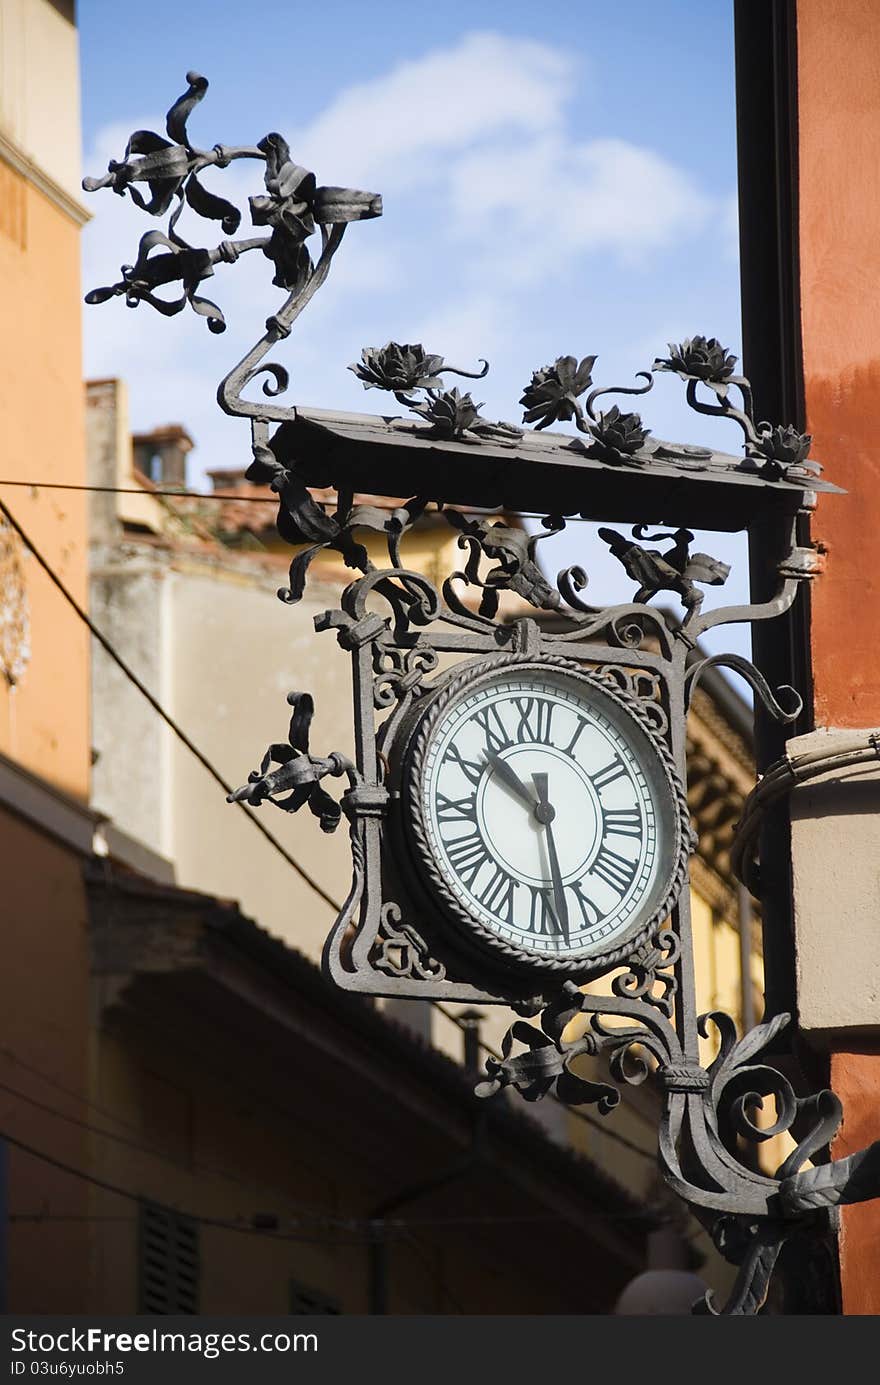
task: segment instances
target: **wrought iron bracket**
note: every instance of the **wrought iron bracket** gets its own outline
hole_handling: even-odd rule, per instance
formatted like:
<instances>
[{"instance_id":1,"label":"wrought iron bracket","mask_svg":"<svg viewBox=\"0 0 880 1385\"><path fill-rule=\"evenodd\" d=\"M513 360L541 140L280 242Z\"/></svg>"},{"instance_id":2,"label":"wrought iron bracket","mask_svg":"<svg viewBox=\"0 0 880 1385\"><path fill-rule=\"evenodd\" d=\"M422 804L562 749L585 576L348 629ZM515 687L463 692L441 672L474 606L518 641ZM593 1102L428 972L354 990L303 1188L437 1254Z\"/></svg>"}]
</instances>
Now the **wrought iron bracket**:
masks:
<instances>
[{"instance_id":1,"label":"wrought iron bracket","mask_svg":"<svg viewBox=\"0 0 880 1385\"><path fill-rule=\"evenodd\" d=\"M699 336L674 344L628 387L592 386L596 355L564 356L534 371L521 396L522 426L484 418L471 394L448 386L444 375L483 379L489 363L464 371L414 343L365 348L352 370L366 388L386 391L411 417L331 415L278 402L291 383L285 366L267 359L326 280L348 223L381 215L380 196L319 184L274 132L252 145L197 147L187 125L208 87L205 78L190 72L187 89L167 114L166 137L138 130L104 177L83 184L129 196L148 215L169 217L167 232L149 231L118 282L87 294L89 304L116 299L172 316L189 306L217 333L226 327L221 309L195 292L217 269L256 249L272 264L272 283L287 295L266 319L265 332L218 386L220 407L251 422L250 478L278 495L278 534L295 549L281 600L296 605L316 555L332 549L355 574L336 607L316 619L317 631L332 631L351 662L356 759L310 752L311 696L295 692L287 742L273 744L234 798L296 812L307 805L326 832L348 822L352 869L350 890L325 945L324 968L339 987L364 993L511 1005L519 1015L477 1091L486 1098L510 1086L531 1102L548 1094L611 1115L625 1086L650 1081L660 1094L659 1159L665 1179L709 1228L719 1248L739 1269L735 1290L723 1307L708 1298L704 1311L743 1314L759 1311L781 1246L794 1233L828 1234L838 1206L880 1194L880 1144L830 1164L821 1161L841 1120L840 1102L830 1091L799 1097L786 1076L766 1060L790 1022L777 1014L739 1038L728 1015L697 1013L686 854L673 908L599 970L555 969L512 970L448 932L399 847L402 755L420 712L466 668L504 659L569 661L629 700L684 780L686 716L691 697L706 669L722 664L745 678L772 718L791 723L802 706L796 689L770 687L759 670L738 654L693 658L701 634L724 623L770 621L790 609L801 585L821 572L820 555L796 541L797 520L830 485L810 455L810 438L788 425L756 419L750 382L736 372L736 359L715 338ZM730 569L711 555L692 552L693 528L745 529L771 511L787 519L791 536L772 598L704 612L704 587L724 585ZM741 456L655 439L639 412L595 407L600 397L646 396L662 374L677 374L696 413L728 419L743 436ZM541 556L571 516L626 519L631 533L603 527L599 534L636 588L630 599L601 609L587 603L588 560L550 578ZM442 514L458 536L461 564L437 584L405 564L401 551L407 532L428 509ZM265 188L248 200L255 235L236 240L242 211L205 188L198 175L244 158L262 163ZM792 1130L796 1147L771 1177L742 1156L741 1141L758 1143ZM737 858L748 881L753 818L778 781L784 789L794 772L789 765L766 777L747 809ZM179 220L185 210L220 225L225 237L211 248L184 241ZM385 536L389 562L377 569L360 535L365 530ZM509 514L518 508L543 512L543 531L529 535ZM681 621L647 604L662 591L681 600ZM391 509L358 502L356 492L411 498ZM719 1038L717 1057L704 1065L699 1047L712 1028ZM336 487L336 507L317 502L311 487ZM777 1118L761 1127L755 1113L772 1097ZM348 780L339 800L323 784L334 776ZM245 399L246 386L262 377L262 399ZM314 259L307 244L318 233L321 247ZM601 1058L610 1080L595 1075Z\"/></svg>"}]
</instances>

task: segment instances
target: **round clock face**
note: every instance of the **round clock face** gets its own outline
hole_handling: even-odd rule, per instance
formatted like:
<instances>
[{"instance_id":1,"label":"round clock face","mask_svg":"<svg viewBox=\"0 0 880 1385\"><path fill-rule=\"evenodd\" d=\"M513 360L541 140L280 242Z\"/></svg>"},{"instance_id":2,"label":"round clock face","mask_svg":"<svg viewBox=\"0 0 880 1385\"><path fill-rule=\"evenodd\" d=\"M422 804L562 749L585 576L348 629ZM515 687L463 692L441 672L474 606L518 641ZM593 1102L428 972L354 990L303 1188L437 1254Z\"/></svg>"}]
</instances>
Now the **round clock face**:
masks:
<instances>
[{"instance_id":1,"label":"round clock face","mask_svg":"<svg viewBox=\"0 0 880 1385\"><path fill-rule=\"evenodd\" d=\"M551 661L511 660L466 679L427 714L411 782L410 800L422 829L423 855L440 898L484 940L530 960L605 959L667 911L683 845L680 799L666 756L653 735L618 695L594 678Z\"/></svg>"}]
</instances>

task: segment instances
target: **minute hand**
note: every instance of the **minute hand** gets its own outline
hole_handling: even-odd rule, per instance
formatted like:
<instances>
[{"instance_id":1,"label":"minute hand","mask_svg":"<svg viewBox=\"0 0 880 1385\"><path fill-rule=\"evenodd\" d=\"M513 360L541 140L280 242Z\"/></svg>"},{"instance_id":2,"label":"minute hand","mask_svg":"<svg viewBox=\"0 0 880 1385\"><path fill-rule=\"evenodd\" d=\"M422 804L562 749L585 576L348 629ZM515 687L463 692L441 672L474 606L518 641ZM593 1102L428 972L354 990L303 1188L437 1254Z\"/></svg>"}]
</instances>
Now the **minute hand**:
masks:
<instances>
[{"instance_id":1,"label":"minute hand","mask_svg":"<svg viewBox=\"0 0 880 1385\"><path fill-rule=\"evenodd\" d=\"M538 799L536 810L536 817L545 827L553 888L554 902L554 909L566 946L570 943L568 913L552 825L555 812L548 800L548 777L546 773L535 773L532 777Z\"/></svg>"},{"instance_id":2,"label":"minute hand","mask_svg":"<svg viewBox=\"0 0 880 1385\"><path fill-rule=\"evenodd\" d=\"M488 762L507 786L534 811L537 805L534 796L527 787L510 764L492 751L486 750L485 755Z\"/></svg>"}]
</instances>

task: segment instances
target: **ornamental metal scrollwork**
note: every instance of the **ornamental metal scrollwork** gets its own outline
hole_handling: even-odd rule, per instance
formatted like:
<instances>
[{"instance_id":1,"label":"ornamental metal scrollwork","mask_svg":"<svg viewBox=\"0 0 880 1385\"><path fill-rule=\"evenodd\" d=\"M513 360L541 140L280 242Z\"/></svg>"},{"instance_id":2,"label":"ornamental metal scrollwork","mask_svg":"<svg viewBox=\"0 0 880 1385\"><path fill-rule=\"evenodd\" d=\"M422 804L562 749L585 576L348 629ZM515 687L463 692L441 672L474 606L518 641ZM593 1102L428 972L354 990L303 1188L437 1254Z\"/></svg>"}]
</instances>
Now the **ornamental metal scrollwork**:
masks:
<instances>
[{"instance_id":1,"label":"ornamental metal scrollwork","mask_svg":"<svg viewBox=\"0 0 880 1385\"><path fill-rule=\"evenodd\" d=\"M596 673L629 696L638 700L642 714L662 736L668 734L669 720L662 702L662 685L660 677L655 673L647 669L627 669L624 665L604 664L596 667Z\"/></svg>"},{"instance_id":2,"label":"ornamental metal scrollwork","mask_svg":"<svg viewBox=\"0 0 880 1385\"><path fill-rule=\"evenodd\" d=\"M409 694L419 696L426 675L437 668L439 657L436 651L426 644L418 644L406 650L376 641L374 646L373 663L375 674L373 701L377 710L392 706Z\"/></svg>"},{"instance_id":3,"label":"ornamental metal scrollwork","mask_svg":"<svg viewBox=\"0 0 880 1385\"><path fill-rule=\"evenodd\" d=\"M314 700L309 693L291 692L286 699L293 708L287 743L274 743L269 746L258 769L249 774L247 783L227 796L229 802L246 802L257 808L266 800L286 812L295 813L306 804L314 816L318 817L322 831L332 833L339 825L342 809L323 787L320 781L326 777L347 775L352 788L360 781L352 761L334 751L327 757L316 757L309 752L310 727L314 712ZM280 766L274 772L270 767L274 763Z\"/></svg>"},{"instance_id":4,"label":"ornamental metal scrollwork","mask_svg":"<svg viewBox=\"0 0 880 1385\"><path fill-rule=\"evenodd\" d=\"M672 929L664 927L652 938L647 939L627 960L628 971L612 977L612 991L614 995L625 998L640 999L655 1007L668 1017L672 1018L678 981L672 969L681 957L680 940Z\"/></svg>"},{"instance_id":5,"label":"ornamental metal scrollwork","mask_svg":"<svg viewBox=\"0 0 880 1385\"><path fill-rule=\"evenodd\" d=\"M370 960L377 970L393 977L407 977L428 980L443 981L445 974L445 968L442 963L433 958L424 939L412 925L402 920L402 912L399 905L393 901L385 901L380 912L380 923Z\"/></svg>"},{"instance_id":6,"label":"ornamental metal scrollwork","mask_svg":"<svg viewBox=\"0 0 880 1385\"><path fill-rule=\"evenodd\" d=\"M695 535L683 526L671 532L645 533L647 526L639 524L633 527L631 541L611 528L600 528L598 533L631 578L640 585L633 599L636 604L647 602L660 591L667 590L678 594L686 610L685 627L700 611L705 596L695 584L722 585L730 573L730 566L703 553L690 554L690 547ZM643 542L670 539L673 545L665 551L643 548Z\"/></svg>"},{"instance_id":7,"label":"ornamental metal scrollwork","mask_svg":"<svg viewBox=\"0 0 880 1385\"><path fill-rule=\"evenodd\" d=\"M591 1035L580 1039L561 1052L551 1035L524 1021L517 1021L506 1033L502 1042L501 1059L489 1058L486 1065L487 1080L478 1084L475 1089L477 1095L483 1098L491 1097L510 1085L527 1101L533 1102L551 1094L567 1104L578 1105L595 1104L601 1114L607 1114L617 1106L621 1097L615 1087L580 1077L570 1071L569 1063L583 1054L597 1051ZM522 1044L522 1051L511 1057L514 1040Z\"/></svg>"},{"instance_id":8,"label":"ornamental metal scrollwork","mask_svg":"<svg viewBox=\"0 0 880 1385\"><path fill-rule=\"evenodd\" d=\"M273 284L288 291L286 303L266 321L267 333L220 385L220 404L227 412L261 418L286 416L284 411L270 405L253 405L241 399L241 389L261 371L270 374L262 389L269 399L288 387L288 372L280 365L261 365L262 358L276 341L288 335L292 323L324 281L348 223L381 216L383 203L377 194L338 187L319 187L313 173L295 163L285 140L273 131L253 145L235 146L216 144L208 151L195 146L187 130L189 118L208 90L208 79L193 71L187 73L187 89L166 114L166 139L152 131L136 131L130 137L121 161L111 160L104 177L83 179L83 189L90 192L109 187L121 197L128 193L137 206L151 216L162 216L172 208L167 234L154 230L141 238L136 264L122 267L122 279L111 286L92 290L85 296L88 304L99 304L121 295L130 308L145 302L167 317L178 314L188 303L216 334L225 330L225 319L218 305L197 296L195 290L221 263L234 264L242 254L258 249L273 264ZM213 248L190 246L176 229L185 204L200 217L219 222L228 237L234 235L243 219L239 207L209 191L199 182L198 174L208 166L222 170L240 158L263 162L265 194L249 197L252 226L268 229L268 233L239 240L225 239ZM156 290L177 281L183 288L179 299L158 297ZM306 243L317 230L321 236L321 254L314 261ZM148 201L136 185L145 182L151 194Z\"/></svg>"},{"instance_id":9,"label":"ornamental metal scrollwork","mask_svg":"<svg viewBox=\"0 0 880 1385\"><path fill-rule=\"evenodd\" d=\"M564 521L548 519L543 521L546 532L529 536L522 527L514 527L498 519L469 519L462 513L448 507L443 512L448 523L460 531L459 546L471 545L471 559L462 575L468 583L479 585L483 590L478 615L494 619L498 612L500 591L509 591L539 609L557 610L562 603L560 594L547 579L536 560L536 547L541 540L561 530ZM497 562L483 577L479 577L478 560L480 554Z\"/></svg>"},{"instance_id":10,"label":"ornamental metal scrollwork","mask_svg":"<svg viewBox=\"0 0 880 1385\"><path fill-rule=\"evenodd\" d=\"M252 145L200 147L193 142L187 123L209 88L207 78L193 71L187 73L187 89L167 111L166 138L151 130L134 131L120 160L111 160L104 177L85 177L82 188L91 193L108 187L154 217L170 214L167 232L151 231L142 237L134 264L123 266L121 281L87 292L86 303L100 304L121 296L130 308L145 302L164 315L173 317L189 304L217 334L227 327L221 308L195 292L220 264L233 264L244 254L257 249L273 264L273 285L289 292L286 302L266 320L266 333L222 381L217 398L226 412L262 421L287 418L292 411L270 403L252 403L241 397L246 384L264 373L263 396L269 401L288 390L289 376L282 364L262 362L269 349L289 334L293 323L326 279L348 223L382 216L382 197L362 190L318 185L314 174L296 163L283 136L273 131ZM669 356L656 358L651 369L636 372L642 386L593 388L588 395L597 356L564 356L534 371L521 397L523 423L541 431L553 423L574 423L588 453L613 466L645 467L653 458L700 466L711 454L702 449L656 443L638 413L594 410L595 400L606 394L639 395L652 389L655 373L676 373L686 384L688 403L699 413L732 418L744 432L744 467L771 481L817 476L822 468L808 457L811 439L790 426L755 421L750 382L735 372L736 358L715 339L697 335L668 347ZM479 371L461 370L420 345L391 342L380 348L364 348L360 362L350 367L366 387L389 391L440 439L478 443L485 440L516 442L523 430L512 424L485 420L470 394L442 387L444 373L481 380L490 368L484 359ZM234 240L243 218L239 207L205 188L198 175L207 167L222 171L243 158L264 164L264 192L248 198L251 224L265 234ZM190 245L176 229L185 206L205 220L218 222L227 237L213 247ZM322 251L314 260L306 242L319 231ZM156 291L179 282L179 298L162 298ZM731 386L740 392L741 408L731 403ZM714 397L712 403L697 395L700 386ZM148 198L137 185L147 184Z\"/></svg>"},{"instance_id":11,"label":"ornamental metal scrollwork","mask_svg":"<svg viewBox=\"0 0 880 1385\"><path fill-rule=\"evenodd\" d=\"M595 1104L604 1115L618 1104L620 1092L580 1078L570 1068L580 1056L608 1052L612 1074L619 1083L640 1084L652 1076L666 1099L661 1123L660 1158L663 1175L709 1228L720 1252L740 1269L728 1302L719 1307L711 1293L693 1311L739 1315L757 1312L765 1300L776 1259L785 1240L805 1227L821 1234L833 1229L832 1210L838 1206L874 1198L880 1187L880 1140L854 1155L807 1169L806 1162L830 1143L843 1119L840 1100L829 1090L804 1098L797 1097L788 1078L760 1058L791 1020L782 1013L738 1039L733 1021L723 1012L710 1012L698 1018L699 1033L706 1038L710 1023L720 1033L720 1051L707 1068L686 1057L669 1023L645 1020L629 1028L605 1024L603 998L584 994L570 982L540 1016L540 1028L518 1020L506 1033L501 1060L487 1060L487 1079L476 1087L477 1095L487 1098L510 1084L531 1101L552 1093L568 1105ZM742 1162L738 1141L761 1143L791 1130L797 1122L801 1132L796 1147L771 1177ZM590 1014L590 1029L574 1040L563 1037L572 1020L582 1013ZM769 1097L776 1103L776 1119L762 1127L753 1119ZM512 1054L514 1041L523 1046L520 1053Z\"/></svg>"}]
</instances>

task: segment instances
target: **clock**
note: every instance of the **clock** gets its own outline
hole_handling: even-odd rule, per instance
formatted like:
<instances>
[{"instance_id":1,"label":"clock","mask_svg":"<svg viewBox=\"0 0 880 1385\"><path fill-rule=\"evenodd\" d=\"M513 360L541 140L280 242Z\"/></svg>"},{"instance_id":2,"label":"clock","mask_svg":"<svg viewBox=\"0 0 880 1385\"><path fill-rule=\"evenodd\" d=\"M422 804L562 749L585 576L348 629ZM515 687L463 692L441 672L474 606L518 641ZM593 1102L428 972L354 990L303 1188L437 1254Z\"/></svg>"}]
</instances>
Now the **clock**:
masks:
<instances>
[{"instance_id":1,"label":"clock","mask_svg":"<svg viewBox=\"0 0 880 1385\"><path fill-rule=\"evenodd\" d=\"M602 677L564 659L506 656L472 665L446 683L421 714L407 742L402 779L403 822L416 870L431 901L462 935L510 965L560 969L583 974L604 970L627 957L669 915L685 880L691 839L686 798L666 744L635 700Z\"/></svg>"}]
</instances>

